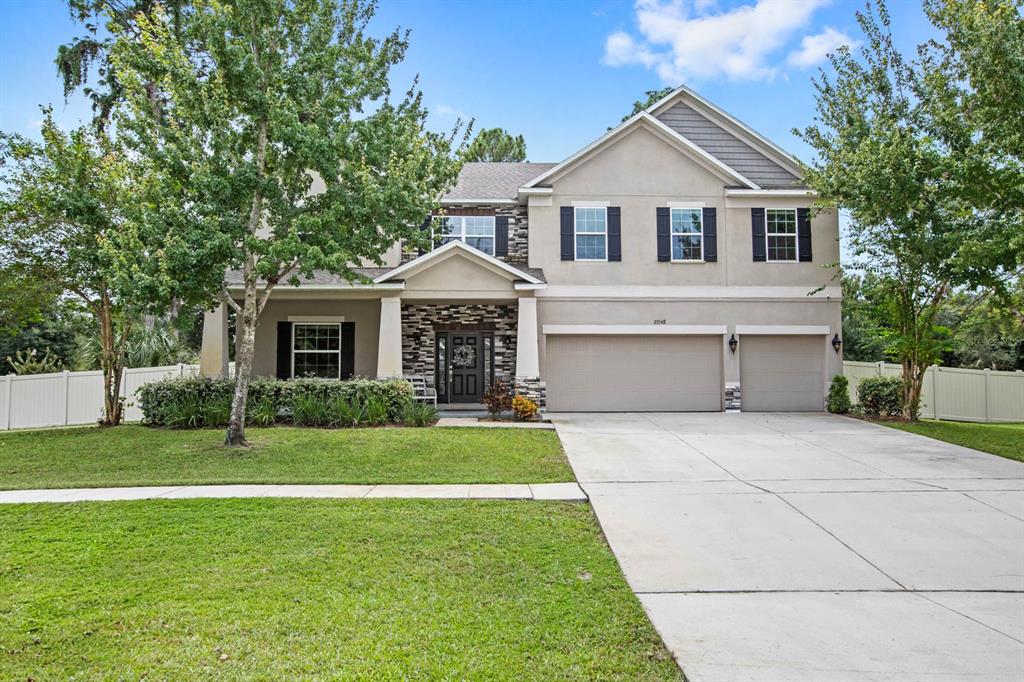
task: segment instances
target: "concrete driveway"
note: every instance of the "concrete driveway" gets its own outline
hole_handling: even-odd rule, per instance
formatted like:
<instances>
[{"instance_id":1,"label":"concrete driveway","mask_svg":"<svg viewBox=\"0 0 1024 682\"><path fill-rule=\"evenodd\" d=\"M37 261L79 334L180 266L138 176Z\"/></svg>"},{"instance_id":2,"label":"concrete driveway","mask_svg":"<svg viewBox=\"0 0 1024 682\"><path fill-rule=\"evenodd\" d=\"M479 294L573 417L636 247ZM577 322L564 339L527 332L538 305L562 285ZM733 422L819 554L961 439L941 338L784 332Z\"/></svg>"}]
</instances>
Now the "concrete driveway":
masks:
<instances>
[{"instance_id":1,"label":"concrete driveway","mask_svg":"<svg viewBox=\"0 0 1024 682\"><path fill-rule=\"evenodd\" d=\"M715 414L551 414L576 475L587 494L629 582L691 682L727 680L971 680L1024 681L1024 464L852 419L818 414Z\"/></svg>"}]
</instances>

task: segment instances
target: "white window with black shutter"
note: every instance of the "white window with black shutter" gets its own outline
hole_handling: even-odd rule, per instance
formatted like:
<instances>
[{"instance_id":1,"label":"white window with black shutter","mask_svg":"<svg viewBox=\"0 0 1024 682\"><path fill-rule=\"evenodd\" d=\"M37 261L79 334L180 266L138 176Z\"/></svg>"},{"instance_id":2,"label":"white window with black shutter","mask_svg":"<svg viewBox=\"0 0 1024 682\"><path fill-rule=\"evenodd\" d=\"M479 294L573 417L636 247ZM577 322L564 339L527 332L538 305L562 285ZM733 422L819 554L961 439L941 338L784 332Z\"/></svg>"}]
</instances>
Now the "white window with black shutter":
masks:
<instances>
[{"instance_id":1,"label":"white window with black shutter","mask_svg":"<svg viewBox=\"0 0 1024 682\"><path fill-rule=\"evenodd\" d=\"M446 244L452 241L461 241L489 255L495 255L496 248L496 223L495 216L438 216L433 219L433 242L438 245ZM507 256L507 218L505 224L506 233L505 246Z\"/></svg>"},{"instance_id":2,"label":"white window with black shutter","mask_svg":"<svg viewBox=\"0 0 1024 682\"><path fill-rule=\"evenodd\" d=\"M812 262L812 250L810 224L810 210L806 208L751 208L753 247L753 261L773 263Z\"/></svg>"},{"instance_id":3,"label":"white window with black shutter","mask_svg":"<svg viewBox=\"0 0 1024 682\"><path fill-rule=\"evenodd\" d=\"M712 207L698 207L672 206L658 208L656 212L656 229L658 260L664 262L685 263L717 262L717 224L716 209Z\"/></svg>"},{"instance_id":4,"label":"white window with black shutter","mask_svg":"<svg viewBox=\"0 0 1024 682\"><path fill-rule=\"evenodd\" d=\"M344 379L352 377L354 373L354 349L355 327L354 322L346 322L339 318L309 318L297 320L291 317L288 321L279 321L277 327L277 378L299 378Z\"/></svg>"}]
</instances>

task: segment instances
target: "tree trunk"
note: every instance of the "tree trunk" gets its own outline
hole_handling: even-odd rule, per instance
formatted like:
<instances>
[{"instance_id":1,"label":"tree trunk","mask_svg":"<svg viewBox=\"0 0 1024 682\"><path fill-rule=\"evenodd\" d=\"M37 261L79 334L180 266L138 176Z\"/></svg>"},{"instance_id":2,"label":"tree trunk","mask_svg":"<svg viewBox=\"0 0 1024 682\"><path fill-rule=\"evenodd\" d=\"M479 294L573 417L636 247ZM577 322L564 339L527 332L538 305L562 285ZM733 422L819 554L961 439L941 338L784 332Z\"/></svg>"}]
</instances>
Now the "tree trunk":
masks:
<instances>
[{"instance_id":1,"label":"tree trunk","mask_svg":"<svg viewBox=\"0 0 1024 682\"><path fill-rule=\"evenodd\" d=\"M123 371L123 357L117 341L114 325L112 306L108 293L103 291L97 312L100 329L100 339L101 349L100 360L104 384L104 414L100 421L102 426L115 426L121 424L123 413L123 404L120 397L120 388Z\"/></svg>"},{"instance_id":2,"label":"tree trunk","mask_svg":"<svg viewBox=\"0 0 1024 682\"><path fill-rule=\"evenodd\" d=\"M904 384L904 396L902 412L903 418L912 421L917 421L923 387L923 382L928 366L921 367L913 361L905 360L902 365L902 376Z\"/></svg>"},{"instance_id":3,"label":"tree trunk","mask_svg":"<svg viewBox=\"0 0 1024 682\"><path fill-rule=\"evenodd\" d=\"M255 282L247 278L245 297L242 313L237 319L236 334L240 334L240 342L236 352L235 377L235 388L225 443L230 446L246 446L245 429L246 404L253 360L256 324L258 318Z\"/></svg>"}]
</instances>

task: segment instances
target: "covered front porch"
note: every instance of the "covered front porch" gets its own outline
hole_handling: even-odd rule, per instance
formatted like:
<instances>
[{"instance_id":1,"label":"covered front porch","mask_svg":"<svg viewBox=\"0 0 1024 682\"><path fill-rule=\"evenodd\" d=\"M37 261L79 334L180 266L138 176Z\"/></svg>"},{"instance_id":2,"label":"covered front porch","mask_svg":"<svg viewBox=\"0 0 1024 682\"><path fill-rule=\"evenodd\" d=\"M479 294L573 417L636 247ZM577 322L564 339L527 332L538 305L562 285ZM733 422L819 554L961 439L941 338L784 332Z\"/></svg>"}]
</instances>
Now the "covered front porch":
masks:
<instances>
[{"instance_id":1,"label":"covered front porch","mask_svg":"<svg viewBox=\"0 0 1024 682\"><path fill-rule=\"evenodd\" d=\"M297 287L279 286L271 295L257 327L253 369L254 376L289 378L310 377L326 379L420 377L437 392L438 403L479 404L486 390L497 380L516 387L517 391L543 403L543 388L539 376L537 309L535 291L546 286L538 275L496 260L460 242L454 242L392 270L379 272L372 282L350 283L324 274ZM222 305L206 314L201 359L201 373L209 376L226 374L230 342L228 309Z\"/></svg>"}]
</instances>

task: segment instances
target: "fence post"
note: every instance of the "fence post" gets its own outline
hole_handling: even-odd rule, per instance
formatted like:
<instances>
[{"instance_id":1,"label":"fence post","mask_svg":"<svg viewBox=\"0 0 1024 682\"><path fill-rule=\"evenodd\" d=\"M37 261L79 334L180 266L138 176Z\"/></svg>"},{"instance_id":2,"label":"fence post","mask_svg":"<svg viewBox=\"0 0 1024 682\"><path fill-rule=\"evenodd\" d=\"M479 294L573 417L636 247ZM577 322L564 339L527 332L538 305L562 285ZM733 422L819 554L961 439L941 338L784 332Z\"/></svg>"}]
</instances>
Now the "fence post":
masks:
<instances>
[{"instance_id":1,"label":"fence post","mask_svg":"<svg viewBox=\"0 0 1024 682\"><path fill-rule=\"evenodd\" d=\"M936 420L940 419L937 400L938 390L937 386L938 382L938 378L939 366L933 365L929 368L932 372L932 418Z\"/></svg>"},{"instance_id":2,"label":"fence post","mask_svg":"<svg viewBox=\"0 0 1024 682\"><path fill-rule=\"evenodd\" d=\"M184 363L178 363L178 370L179 378L181 378L185 376L185 367Z\"/></svg>"},{"instance_id":3,"label":"fence post","mask_svg":"<svg viewBox=\"0 0 1024 682\"><path fill-rule=\"evenodd\" d=\"M4 430L10 430L11 426L12 405L13 387L13 375L7 373L6 378L5 394L6 396Z\"/></svg>"},{"instance_id":4,"label":"fence post","mask_svg":"<svg viewBox=\"0 0 1024 682\"><path fill-rule=\"evenodd\" d=\"M987 368L984 371L984 407L985 423L990 422L989 405L989 381L991 373L991 369Z\"/></svg>"},{"instance_id":5,"label":"fence post","mask_svg":"<svg viewBox=\"0 0 1024 682\"><path fill-rule=\"evenodd\" d=\"M877 376L884 376L884 367L885 363L884 360L876 363L876 368Z\"/></svg>"},{"instance_id":6,"label":"fence post","mask_svg":"<svg viewBox=\"0 0 1024 682\"><path fill-rule=\"evenodd\" d=\"M66 427L69 423L69 411L70 407L69 388L69 383L70 371L65 369L62 373L63 394L64 406L64 424Z\"/></svg>"}]
</instances>

